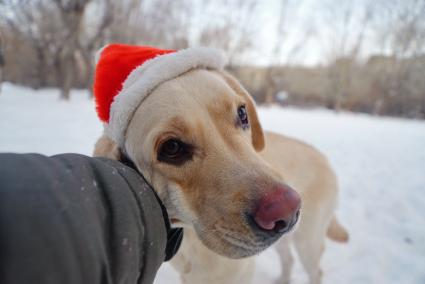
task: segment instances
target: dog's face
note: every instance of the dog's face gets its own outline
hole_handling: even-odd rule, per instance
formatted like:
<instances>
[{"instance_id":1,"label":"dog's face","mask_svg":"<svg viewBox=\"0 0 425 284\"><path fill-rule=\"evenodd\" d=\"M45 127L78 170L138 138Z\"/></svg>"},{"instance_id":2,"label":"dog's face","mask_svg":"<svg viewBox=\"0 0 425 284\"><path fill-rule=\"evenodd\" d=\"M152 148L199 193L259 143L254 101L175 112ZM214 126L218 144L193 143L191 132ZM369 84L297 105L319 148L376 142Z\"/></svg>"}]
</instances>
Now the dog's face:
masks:
<instances>
[{"instance_id":1,"label":"dog's face","mask_svg":"<svg viewBox=\"0 0 425 284\"><path fill-rule=\"evenodd\" d=\"M204 70L194 70L162 84L153 91L137 109L126 132L125 152L155 189L164 203L173 224L177 226L192 226L205 245L214 251L227 257L238 258L253 255L265 249L286 232L290 230L297 221L300 204L299 196L284 183L280 176L261 159L257 152L264 147L264 138L252 100L235 79L224 73Z\"/></svg>"}]
</instances>

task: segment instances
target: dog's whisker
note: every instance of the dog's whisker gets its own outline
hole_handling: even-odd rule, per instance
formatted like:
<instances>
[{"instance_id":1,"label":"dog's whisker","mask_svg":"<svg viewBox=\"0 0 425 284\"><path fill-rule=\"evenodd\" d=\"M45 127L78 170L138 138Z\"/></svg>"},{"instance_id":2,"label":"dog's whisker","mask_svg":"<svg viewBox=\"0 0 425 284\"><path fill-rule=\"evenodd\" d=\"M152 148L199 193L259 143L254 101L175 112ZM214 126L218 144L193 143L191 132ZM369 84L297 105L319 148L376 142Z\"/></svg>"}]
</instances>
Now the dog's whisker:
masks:
<instances>
[{"instance_id":1,"label":"dog's whisker","mask_svg":"<svg viewBox=\"0 0 425 284\"><path fill-rule=\"evenodd\" d=\"M244 238L239 235L241 234L234 231L226 229L227 228L219 227L217 226L215 229L216 232L222 235L232 239L238 242L246 244L250 246L251 247L257 247L258 243L253 240L248 238Z\"/></svg>"},{"instance_id":2,"label":"dog's whisker","mask_svg":"<svg viewBox=\"0 0 425 284\"><path fill-rule=\"evenodd\" d=\"M233 238L226 235L221 235L220 238L225 241L229 243L234 246L249 252L257 251L258 250L254 247L249 246L245 243L239 241Z\"/></svg>"},{"instance_id":3,"label":"dog's whisker","mask_svg":"<svg viewBox=\"0 0 425 284\"><path fill-rule=\"evenodd\" d=\"M228 229L220 226L216 226L215 229L216 232L223 234L231 235L236 237L236 236L240 235L240 231L239 233L235 231L231 230Z\"/></svg>"}]
</instances>

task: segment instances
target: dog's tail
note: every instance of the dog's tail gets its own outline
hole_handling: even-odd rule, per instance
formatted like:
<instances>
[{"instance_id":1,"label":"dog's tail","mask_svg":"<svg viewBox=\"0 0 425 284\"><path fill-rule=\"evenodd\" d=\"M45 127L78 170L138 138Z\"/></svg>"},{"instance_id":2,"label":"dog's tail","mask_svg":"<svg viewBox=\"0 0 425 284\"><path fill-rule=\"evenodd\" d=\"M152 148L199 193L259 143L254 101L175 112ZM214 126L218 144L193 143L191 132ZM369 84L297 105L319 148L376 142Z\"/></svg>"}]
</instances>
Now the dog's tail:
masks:
<instances>
[{"instance_id":1,"label":"dog's tail","mask_svg":"<svg viewBox=\"0 0 425 284\"><path fill-rule=\"evenodd\" d=\"M347 231L338 221L335 215L334 215L331 221L327 231L327 236L332 240L338 242L344 243L348 242L349 238L349 235Z\"/></svg>"}]
</instances>

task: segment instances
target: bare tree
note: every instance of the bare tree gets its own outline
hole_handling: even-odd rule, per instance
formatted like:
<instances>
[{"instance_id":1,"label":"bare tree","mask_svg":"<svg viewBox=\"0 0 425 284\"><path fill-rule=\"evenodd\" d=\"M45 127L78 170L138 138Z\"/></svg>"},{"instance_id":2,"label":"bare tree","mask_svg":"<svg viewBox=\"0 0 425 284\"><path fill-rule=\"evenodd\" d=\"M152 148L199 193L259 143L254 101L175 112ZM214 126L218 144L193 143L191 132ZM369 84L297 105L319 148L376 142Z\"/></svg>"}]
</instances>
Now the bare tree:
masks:
<instances>
[{"instance_id":1,"label":"bare tree","mask_svg":"<svg viewBox=\"0 0 425 284\"><path fill-rule=\"evenodd\" d=\"M112 21L111 0L98 1L94 0L58 0L52 1L42 0L27 1L23 0L7 1L10 8L5 21L14 34L22 34L31 44L36 54L37 62L36 70L39 86L48 86L48 76L52 73L56 75L55 81L61 89L61 98L68 99L70 90L79 81L76 75L85 76L86 86L90 84L93 72L93 53L103 44L105 31ZM95 18L99 19L91 33L87 32L86 20L91 16L87 15L86 11L89 4L94 4L104 9L96 11L97 16L101 12L101 16ZM49 73L48 70L55 70Z\"/></svg>"},{"instance_id":2,"label":"bare tree","mask_svg":"<svg viewBox=\"0 0 425 284\"><path fill-rule=\"evenodd\" d=\"M276 93L282 88L285 83L285 74L283 66L288 66L297 56L303 52L303 47L309 40L313 32L312 28L307 22L303 27L298 27L297 32L298 36L295 38L291 37L291 29L295 29L291 24L292 19L297 16L298 10L303 1L281 0L278 12L278 19L275 31L275 38L270 57L270 63L265 72L265 85L266 87L265 102L269 104L274 102Z\"/></svg>"},{"instance_id":3,"label":"bare tree","mask_svg":"<svg viewBox=\"0 0 425 284\"><path fill-rule=\"evenodd\" d=\"M324 12L321 19L326 27L323 32L324 36L320 38L321 43L323 47L326 61L328 65L328 92L330 99L328 106L337 111L341 109L343 99L348 96L351 86L352 77L362 51L365 35L373 18L376 7L372 1L360 6L351 1L343 1L336 6L334 1L329 1L324 6Z\"/></svg>"},{"instance_id":4,"label":"bare tree","mask_svg":"<svg viewBox=\"0 0 425 284\"><path fill-rule=\"evenodd\" d=\"M276 76L274 73L274 67L279 66L282 53L282 46L285 40L288 17L288 14L290 1L286 0L281 2L279 12L279 16L276 31L276 40L274 46L272 50L271 59L271 64L267 69L265 75L265 79L267 87L265 97L265 101L268 105L274 102L274 98L276 91L276 87L277 83Z\"/></svg>"},{"instance_id":5,"label":"bare tree","mask_svg":"<svg viewBox=\"0 0 425 284\"><path fill-rule=\"evenodd\" d=\"M47 64L46 49L49 45L52 38L52 32L56 27L56 26L42 22L47 20L51 21L52 17L48 18L41 16L47 14L51 14L44 2L40 1L35 2L19 1L5 1L5 5L9 5L10 11L14 13L9 17L5 16L4 18L9 28L17 35L22 34L29 41L36 53L37 63L35 67L37 74L39 74L39 81L40 85L45 85L47 80L46 75ZM50 48L55 49L50 46Z\"/></svg>"},{"instance_id":6,"label":"bare tree","mask_svg":"<svg viewBox=\"0 0 425 284\"><path fill-rule=\"evenodd\" d=\"M194 18L196 22L191 24L199 28L194 39L195 45L213 46L226 51L229 61L229 68L231 69L236 65L240 64L246 52L253 48L255 43L255 39L259 31L256 25L256 11L259 1L255 0L239 0L231 1L222 0L218 1L202 1L194 12L199 16ZM209 22L204 20L209 18Z\"/></svg>"},{"instance_id":7,"label":"bare tree","mask_svg":"<svg viewBox=\"0 0 425 284\"><path fill-rule=\"evenodd\" d=\"M376 39L377 46L380 48L380 53L388 55L391 60L392 64L383 64L375 71L375 84L379 86L382 96L376 109L376 112L381 112L383 108L391 109L391 111L400 114L405 114L411 110L414 106L410 104L417 98L422 102L416 105L422 106L417 111L425 115L425 92L422 88L420 82L417 78L418 72L425 70L425 61L424 57L425 51L425 2L421 0L392 0L388 1L378 1L381 11L380 16L375 19L372 32Z\"/></svg>"},{"instance_id":8,"label":"bare tree","mask_svg":"<svg viewBox=\"0 0 425 284\"><path fill-rule=\"evenodd\" d=\"M62 49L60 55L59 66L58 66L61 89L61 97L66 100L69 99L70 92L74 79L76 63L75 65L76 52L79 48L79 40L82 29L83 18L86 7L90 0L55 0L54 3L55 4L63 23L64 28L63 33Z\"/></svg>"},{"instance_id":9,"label":"bare tree","mask_svg":"<svg viewBox=\"0 0 425 284\"><path fill-rule=\"evenodd\" d=\"M126 0L113 3L114 11L114 19L108 30L110 40L119 42L135 44L156 46L171 49L169 48L179 49L188 47L189 43L190 14L191 6L188 0L177 1L169 0L154 1L154 0Z\"/></svg>"},{"instance_id":10,"label":"bare tree","mask_svg":"<svg viewBox=\"0 0 425 284\"><path fill-rule=\"evenodd\" d=\"M4 52L4 42L2 34L2 32L0 29L0 95L1 93L1 88L3 80L3 71L5 63Z\"/></svg>"}]
</instances>

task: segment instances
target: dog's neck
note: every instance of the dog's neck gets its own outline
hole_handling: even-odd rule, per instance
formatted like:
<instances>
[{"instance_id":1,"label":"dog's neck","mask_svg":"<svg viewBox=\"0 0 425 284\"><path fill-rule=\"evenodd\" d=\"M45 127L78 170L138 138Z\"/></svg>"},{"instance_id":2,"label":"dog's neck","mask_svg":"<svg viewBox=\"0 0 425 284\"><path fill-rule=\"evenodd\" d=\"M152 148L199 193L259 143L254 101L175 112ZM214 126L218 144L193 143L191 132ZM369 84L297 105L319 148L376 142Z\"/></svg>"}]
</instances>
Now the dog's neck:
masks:
<instances>
[{"instance_id":1,"label":"dog's neck","mask_svg":"<svg viewBox=\"0 0 425 284\"><path fill-rule=\"evenodd\" d=\"M148 186L154 194L160 206L166 228L167 234L167 242L164 262L170 260L177 252L181 244L183 237L183 229L179 227L171 228L171 224L169 216L165 206L155 190L153 188L147 181L143 175L138 169L134 162L125 154L121 153L121 161L122 163L138 172Z\"/></svg>"}]
</instances>

